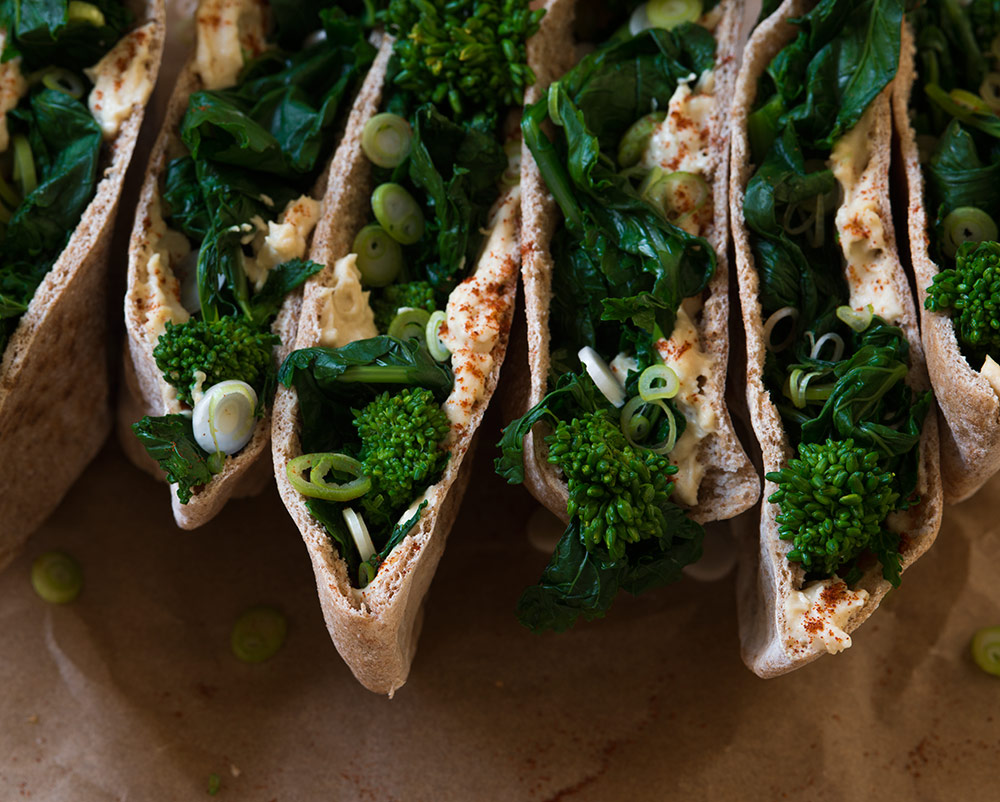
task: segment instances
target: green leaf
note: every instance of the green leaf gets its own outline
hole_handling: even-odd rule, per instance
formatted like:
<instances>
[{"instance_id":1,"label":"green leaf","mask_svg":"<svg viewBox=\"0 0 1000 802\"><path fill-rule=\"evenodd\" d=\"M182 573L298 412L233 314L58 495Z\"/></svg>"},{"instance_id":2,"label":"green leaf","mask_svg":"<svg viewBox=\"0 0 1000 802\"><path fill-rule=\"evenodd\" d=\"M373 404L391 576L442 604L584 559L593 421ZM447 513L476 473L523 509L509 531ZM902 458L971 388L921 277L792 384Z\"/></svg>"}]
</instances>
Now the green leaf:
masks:
<instances>
[{"instance_id":1,"label":"green leaf","mask_svg":"<svg viewBox=\"0 0 1000 802\"><path fill-rule=\"evenodd\" d=\"M251 316L255 324L262 327L270 323L276 316L287 294L304 284L307 279L322 269L323 265L315 262L299 259L293 259L279 265L270 270L264 286L250 299Z\"/></svg>"},{"instance_id":2,"label":"green leaf","mask_svg":"<svg viewBox=\"0 0 1000 802\"><path fill-rule=\"evenodd\" d=\"M132 425L132 429L148 453L165 473L169 482L177 485L177 494L181 502L186 503L190 500L193 490L210 482L212 477L207 461L209 455L194 440L189 417L175 414L161 417L145 417Z\"/></svg>"}]
</instances>

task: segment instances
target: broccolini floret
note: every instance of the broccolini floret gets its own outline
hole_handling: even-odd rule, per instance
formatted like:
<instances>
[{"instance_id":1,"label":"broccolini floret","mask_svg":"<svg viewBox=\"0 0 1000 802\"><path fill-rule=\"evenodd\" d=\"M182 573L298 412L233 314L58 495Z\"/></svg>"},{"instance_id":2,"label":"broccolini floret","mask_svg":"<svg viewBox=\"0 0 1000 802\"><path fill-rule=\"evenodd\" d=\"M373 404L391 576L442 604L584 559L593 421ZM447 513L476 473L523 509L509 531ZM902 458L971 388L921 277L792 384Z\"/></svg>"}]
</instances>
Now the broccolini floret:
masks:
<instances>
[{"instance_id":1,"label":"broccolini floret","mask_svg":"<svg viewBox=\"0 0 1000 802\"><path fill-rule=\"evenodd\" d=\"M955 268L942 270L927 289L925 307L930 310L950 313L953 318L956 335L959 341L967 346L995 351L1000 349L1000 243L985 241L977 244L967 243L959 247Z\"/></svg>"},{"instance_id":2,"label":"broccolini floret","mask_svg":"<svg viewBox=\"0 0 1000 802\"><path fill-rule=\"evenodd\" d=\"M522 106L524 88L534 83L535 77L527 63L525 42L538 29L543 10L530 10L529 0L422 0L392 0L381 16L391 34L396 35L395 54L401 67L394 80L401 88L413 91L421 102L448 103L455 115L472 116L468 112L482 110L492 114L499 106Z\"/></svg>"},{"instance_id":3,"label":"broccolini floret","mask_svg":"<svg viewBox=\"0 0 1000 802\"><path fill-rule=\"evenodd\" d=\"M366 509L376 509L391 517L405 510L425 488L438 479L448 459L448 453L441 446L450 429L447 417L430 390L417 387L403 389L396 393L382 393L361 410L355 412L355 422L361 441L360 459L365 473L372 481L372 487L362 500Z\"/></svg>"},{"instance_id":4,"label":"broccolini floret","mask_svg":"<svg viewBox=\"0 0 1000 802\"><path fill-rule=\"evenodd\" d=\"M830 575L871 547L880 534L884 520L898 505L899 495L894 486L895 474L880 467L878 451L855 445L853 440L834 441L829 439L824 443L799 443L799 459L791 459L780 471L768 473L765 478L779 485L779 489L768 498L770 502L779 504L781 512L777 517L780 539L793 541L793 546L787 555L789 562L800 562L807 571Z\"/></svg>"},{"instance_id":5,"label":"broccolini floret","mask_svg":"<svg viewBox=\"0 0 1000 802\"><path fill-rule=\"evenodd\" d=\"M668 477L678 472L667 457L658 455L647 449L636 449L629 444L619 425L602 409L568 421L560 421L554 433L545 439L549 449L548 461L558 466L567 479L569 491L568 514L579 515L582 535L587 548L604 547L613 561L624 556L627 544L662 536L666 528L662 505L667 501L674 486Z\"/></svg>"},{"instance_id":6,"label":"broccolini floret","mask_svg":"<svg viewBox=\"0 0 1000 802\"><path fill-rule=\"evenodd\" d=\"M204 389L224 380L242 380L259 392L271 364L271 348L281 340L269 332L261 330L244 318L223 317L209 323L201 319L191 319L178 325L168 322L153 351L153 356L166 381L176 388L179 401L194 405L191 390L196 381L195 373L200 370L205 374Z\"/></svg>"},{"instance_id":7,"label":"broccolini floret","mask_svg":"<svg viewBox=\"0 0 1000 802\"><path fill-rule=\"evenodd\" d=\"M423 281L414 281L389 285L373 300L372 305L377 329L383 333L387 332L399 309L408 307L423 309L429 312L435 311L435 300L433 288L429 282Z\"/></svg>"}]
</instances>

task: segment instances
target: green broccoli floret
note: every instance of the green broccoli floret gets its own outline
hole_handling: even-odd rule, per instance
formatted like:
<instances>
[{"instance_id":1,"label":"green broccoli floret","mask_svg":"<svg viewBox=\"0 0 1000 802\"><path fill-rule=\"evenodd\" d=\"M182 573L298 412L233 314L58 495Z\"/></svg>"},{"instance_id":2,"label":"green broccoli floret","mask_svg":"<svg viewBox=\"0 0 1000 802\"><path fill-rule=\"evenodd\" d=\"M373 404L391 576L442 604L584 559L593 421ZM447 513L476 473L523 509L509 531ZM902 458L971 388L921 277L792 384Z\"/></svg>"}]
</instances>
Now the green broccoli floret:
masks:
<instances>
[{"instance_id":1,"label":"green broccoli floret","mask_svg":"<svg viewBox=\"0 0 1000 802\"><path fill-rule=\"evenodd\" d=\"M434 290L430 283L423 281L415 281L390 285L385 288L372 303L375 319L375 324L379 331L383 333L387 332L390 325L400 308L406 307L424 309L429 312L435 311L435 303Z\"/></svg>"},{"instance_id":2,"label":"green broccoli floret","mask_svg":"<svg viewBox=\"0 0 1000 802\"><path fill-rule=\"evenodd\" d=\"M394 80L401 88L413 91L421 102L448 103L456 117L480 109L492 114L499 106L522 106L524 88L534 83L535 77L526 60L526 41L538 28L543 11L530 9L528 0L428 0L418 3L408 0L392 0L380 16L396 39L394 53L401 67Z\"/></svg>"},{"instance_id":3,"label":"green broccoli floret","mask_svg":"<svg viewBox=\"0 0 1000 802\"><path fill-rule=\"evenodd\" d=\"M584 542L589 550L596 546L606 547L611 560L617 560L624 556L627 544L663 535L666 527L662 506L668 499L674 486L668 477L678 472L666 456L660 456L647 449L635 449L627 441L619 425L604 411L595 411L569 421L560 421L554 433L546 438L549 449L548 461L558 466L568 480L569 498L567 510L570 516L579 515Z\"/></svg>"},{"instance_id":4,"label":"green broccoli floret","mask_svg":"<svg viewBox=\"0 0 1000 802\"><path fill-rule=\"evenodd\" d=\"M223 380L242 380L260 392L267 372L271 366L271 348L281 340L269 332L260 330L245 318L224 317L208 323L202 319L192 319L180 324L168 323L153 352L154 358L166 381L176 388L179 400L192 405L191 387L195 382L195 371L203 371L206 376L203 387L207 388Z\"/></svg>"},{"instance_id":5,"label":"green broccoli floret","mask_svg":"<svg viewBox=\"0 0 1000 802\"><path fill-rule=\"evenodd\" d=\"M950 312L953 317L957 338L965 345L994 351L1000 349L1000 243L985 241L977 244L967 243L959 247L955 268L943 270L934 277L932 285L927 288L926 308L933 311Z\"/></svg>"},{"instance_id":6,"label":"green broccoli floret","mask_svg":"<svg viewBox=\"0 0 1000 802\"><path fill-rule=\"evenodd\" d=\"M448 459L448 452L440 447L450 429L447 417L430 390L418 387L405 389L393 394L383 392L361 410L355 412L355 424L361 439L360 459L365 473L372 481L372 488L364 498L364 508L393 517L405 510L425 488L438 479Z\"/></svg>"},{"instance_id":7,"label":"green broccoli floret","mask_svg":"<svg viewBox=\"0 0 1000 802\"><path fill-rule=\"evenodd\" d=\"M897 506L899 495L894 486L895 474L880 467L878 451L855 445L853 440L835 441L829 439L824 443L799 443L799 459L792 459L780 471L768 473L765 478L779 485L779 489L768 498L770 502L779 504L781 511L777 518L780 539L793 541L793 547L787 554L789 562L800 562L807 571L829 575L871 547L881 552L879 541L883 521Z\"/></svg>"}]
</instances>

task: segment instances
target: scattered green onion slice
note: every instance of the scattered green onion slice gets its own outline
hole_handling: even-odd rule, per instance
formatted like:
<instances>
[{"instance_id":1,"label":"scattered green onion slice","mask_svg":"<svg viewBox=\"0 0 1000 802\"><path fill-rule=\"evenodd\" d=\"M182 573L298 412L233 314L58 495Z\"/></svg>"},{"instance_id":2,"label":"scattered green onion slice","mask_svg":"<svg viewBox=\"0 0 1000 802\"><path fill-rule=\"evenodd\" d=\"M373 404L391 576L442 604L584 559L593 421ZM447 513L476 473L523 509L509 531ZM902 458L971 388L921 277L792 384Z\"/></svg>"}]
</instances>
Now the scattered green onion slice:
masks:
<instances>
[{"instance_id":1,"label":"scattered green onion slice","mask_svg":"<svg viewBox=\"0 0 1000 802\"><path fill-rule=\"evenodd\" d=\"M357 256L357 265L363 284L372 287L384 287L396 281L403 267L403 257L401 245L379 225L373 223L362 228L354 239L352 250Z\"/></svg>"},{"instance_id":2,"label":"scattered green onion slice","mask_svg":"<svg viewBox=\"0 0 1000 802\"><path fill-rule=\"evenodd\" d=\"M976 663L983 671L996 676L1000 676L1000 625L981 629L975 633L971 643L972 656Z\"/></svg>"},{"instance_id":3,"label":"scattered green onion slice","mask_svg":"<svg viewBox=\"0 0 1000 802\"><path fill-rule=\"evenodd\" d=\"M329 452L321 452L301 455L289 461L286 467L286 474L293 487L304 496L339 502L349 501L364 495L371 489L371 479L365 475L362 463L346 455ZM328 482L326 476L331 470L354 476L352 480L344 483ZM308 480L303 474L309 470Z\"/></svg>"},{"instance_id":4,"label":"scattered green onion slice","mask_svg":"<svg viewBox=\"0 0 1000 802\"><path fill-rule=\"evenodd\" d=\"M846 305L839 306L835 312L838 318L856 332L863 332L869 327L872 321L874 313L873 304L868 304L863 310L856 310Z\"/></svg>"},{"instance_id":5,"label":"scattered green onion slice","mask_svg":"<svg viewBox=\"0 0 1000 802\"><path fill-rule=\"evenodd\" d=\"M665 219L675 223L681 216L689 214L702 208L710 197L710 188L704 178L698 174L681 171L667 173L658 167L654 167L640 186L639 193L641 198L658 209Z\"/></svg>"},{"instance_id":6,"label":"scattered green onion slice","mask_svg":"<svg viewBox=\"0 0 1000 802\"><path fill-rule=\"evenodd\" d=\"M673 398L679 390L680 383L675 371L665 364L656 364L646 368L640 376L638 384L639 394L643 401L649 402L659 399L666 399Z\"/></svg>"},{"instance_id":7,"label":"scattered green onion slice","mask_svg":"<svg viewBox=\"0 0 1000 802\"><path fill-rule=\"evenodd\" d=\"M209 774L207 790L208 794L213 796L217 795L221 787L221 777L216 773Z\"/></svg>"},{"instance_id":8,"label":"scattered green onion slice","mask_svg":"<svg viewBox=\"0 0 1000 802\"><path fill-rule=\"evenodd\" d=\"M628 442L634 447L647 449L659 455L669 454L676 446L677 432L676 420L672 412L663 399L656 399L647 402L640 396L635 396L626 403L622 410L620 418L620 426ZM648 436L652 428L652 420L647 416L640 414L636 414L638 410L649 405L654 405L659 407L665 415L669 425L667 437L660 443L652 445L647 445L641 441Z\"/></svg>"},{"instance_id":9,"label":"scattered green onion slice","mask_svg":"<svg viewBox=\"0 0 1000 802\"><path fill-rule=\"evenodd\" d=\"M627 168L638 164L646 150L653 134L666 117L666 111L655 111L643 116L629 127L620 141L618 151L618 164L620 168Z\"/></svg>"},{"instance_id":10,"label":"scattered green onion slice","mask_svg":"<svg viewBox=\"0 0 1000 802\"><path fill-rule=\"evenodd\" d=\"M967 90L957 88L949 91L949 96L954 103L967 110L976 114L980 114L989 115L991 112L989 107L981 97Z\"/></svg>"},{"instance_id":11,"label":"scattered green onion slice","mask_svg":"<svg viewBox=\"0 0 1000 802\"><path fill-rule=\"evenodd\" d=\"M563 124L558 105L558 96L560 89L558 80L549 85L547 96L547 106L549 117L555 125L561 127Z\"/></svg>"},{"instance_id":12,"label":"scattered green onion slice","mask_svg":"<svg viewBox=\"0 0 1000 802\"><path fill-rule=\"evenodd\" d=\"M67 17L69 22L82 22L90 24L96 27L101 27L106 24L104 15L98 7L92 4L78 0L72 0L68 3L67 10Z\"/></svg>"},{"instance_id":13,"label":"scattered green onion slice","mask_svg":"<svg viewBox=\"0 0 1000 802\"><path fill-rule=\"evenodd\" d=\"M261 605L246 610L236 621L231 632L230 643L232 652L237 659L249 663L260 663L274 656L280 649L286 639L287 631L287 620L284 615L273 607Z\"/></svg>"},{"instance_id":14,"label":"scattered green onion slice","mask_svg":"<svg viewBox=\"0 0 1000 802\"><path fill-rule=\"evenodd\" d=\"M824 345L828 342L834 342L834 351L831 357L828 361L833 362L839 362L845 350L845 344L840 335L834 332L828 332L818 339L811 348L810 359L819 359Z\"/></svg>"},{"instance_id":15,"label":"scattered green onion slice","mask_svg":"<svg viewBox=\"0 0 1000 802\"><path fill-rule=\"evenodd\" d=\"M83 586L83 573L80 564L71 556L63 552L54 551L41 554L33 563L31 573L31 582L36 593L45 601L57 604L65 604L77 598Z\"/></svg>"},{"instance_id":16,"label":"scattered green onion slice","mask_svg":"<svg viewBox=\"0 0 1000 802\"><path fill-rule=\"evenodd\" d=\"M85 87L81 79L67 68L52 67L42 72L41 81L46 88L63 93L78 100L84 95Z\"/></svg>"},{"instance_id":17,"label":"scattered green onion slice","mask_svg":"<svg viewBox=\"0 0 1000 802\"><path fill-rule=\"evenodd\" d=\"M443 362L449 359L451 353L441 340L439 334L440 330L446 319L446 312L438 310L431 314L426 325L425 336L428 350L434 359L439 362Z\"/></svg>"},{"instance_id":18,"label":"scattered green onion slice","mask_svg":"<svg viewBox=\"0 0 1000 802\"><path fill-rule=\"evenodd\" d=\"M251 386L245 382L236 380L227 380L211 386L195 405L192 417L192 426L196 442L207 452L220 452L230 455L240 451L252 438L256 423L257 394Z\"/></svg>"},{"instance_id":19,"label":"scattered green onion slice","mask_svg":"<svg viewBox=\"0 0 1000 802\"><path fill-rule=\"evenodd\" d=\"M942 250L948 258L954 258L960 246L966 242L974 243L997 240L998 228L994 220L984 211L975 207L958 207L946 216L943 222Z\"/></svg>"},{"instance_id":20,"label":"scattered green onion slice","mask_svg":"<svg viewBox=\"0 0 1000 802\"><path fill-rule=\"evenodd\" d=\"M378 114L369 119L362 132L362 148L369 160L380 167L389 168L397 167L405 161L410 152L412 132L409 122L401 116L387 112Z\"/></svg>"},{"instance_id":21,"label":"scattered green onion slice","mask_svg":"<svg viewBox=\"0 0 1000 802\"><path fill-rule=\"evenodd\" d=\"M830 396L835 385L831 383L810 389L809 385L815 377L822 374L818 371L806 372L798 368L793 370L786 383L785 393L792 401L796 408L803 409L809 401L824 401Z\"/></svg>"},{"instance_id":22,"label":"scattered green onion slice","mask_svg":"<svg viewBox=\"0 0 1000 802\"><path fill-rule=\"evenodd\" d=\"M763 337L765 346L769 351L777 353L788 347L794 341L795 329L794 323L798 320L799 311L793 307L786 306L772 313L765 322L763 328ZM793 324L785 338L777 344L772 342L771 337L778 323L789 317Z\"/></svg>"},{"instance_id":23,"label":"scattered green onion slice","mask_svg":"<svg viewBox=\"0 0 1000 802\"><path fill-rule=\"evenodd\" d=\"M28 196L37 186L37 177L31 147L26 135L18 134L12 137L14 158L13 178L19 183L22 196Z\"/></svg>"},{"instance_id":24,"label":"scattered green onion slice","mask_svg":"<svg viewBox=\"0 0 1000 802\"><path fill-rule=\"evenodd\" d=\"M702 2L698 0L650 0L647 4L646 13L653 27L671 29L685 22L696 22L702 14Z\"/></svg>"},{"instance_id":25,"label":"scattered green onion slice","mask_svg":"<svg viewBox=\"0 0 1000 802\"><path fill-rule=\"evenodd\" d=\"M398 242L405 245L413 244L419 241L424 229L424 220L422 212L417 202L405 188L395 183L385 183L377 187L372 196L371 203L374 215L386 232Z\"/></svg>"},{"instance_id":26,"label":"scattered green onion slice","mask_svg":"<svg viewBox=\"0 0 1000 802\"><path fill-rule=\"evenodd\" d=\"M624 389L607 364L595 350L589 346L584 346L578 353L578 358L597 387L610 403L617 408L621 408L625 402L625 393Z\"/></svg>"},{"instance_id":27,"label":"scattered green onion slice","mask_svg":"<svg viewBox=\"0 0 1000 802\"><path fill-rule=\"evenodd\" d=\"M373 581L377 572L376 566L370 561L364 561L359 564L358 571L358 584L359 588L364 588Z\"/></svg>"},{"instance_id":28,"label":"scattered green onion slice","mask_svg":"<svg viewBox=\"0 0 1000 802\"><path fill-rule=\"evenodd\" d=\"M362 562L368 562L376 552L363 518L352 509L348 507L342 510L343 517L360 555Z\"/></svg>"},{"instance_id":29,"label":"scattered green onion slice","mask_svg":"<svg viewBox=\"0 0 1000 802\"><path fill-rule=\"evenodd\" d=\"M388 329L389 336L402 340L415 339L424 339L431 315L426 309L405 307L401 309L393 319Z\"/></svg>"},{"instance_id":30,"label":"scattered green onion slice","mask_svg":"<svg viewBox=\"0 0 1000 802\"><path fill-rule=\"evenodd\" d=\"M979 94L994 114L1000 112L1000 73L996 72L990 72L984 78L979 88Z\"/></svg>"}]
</instances>

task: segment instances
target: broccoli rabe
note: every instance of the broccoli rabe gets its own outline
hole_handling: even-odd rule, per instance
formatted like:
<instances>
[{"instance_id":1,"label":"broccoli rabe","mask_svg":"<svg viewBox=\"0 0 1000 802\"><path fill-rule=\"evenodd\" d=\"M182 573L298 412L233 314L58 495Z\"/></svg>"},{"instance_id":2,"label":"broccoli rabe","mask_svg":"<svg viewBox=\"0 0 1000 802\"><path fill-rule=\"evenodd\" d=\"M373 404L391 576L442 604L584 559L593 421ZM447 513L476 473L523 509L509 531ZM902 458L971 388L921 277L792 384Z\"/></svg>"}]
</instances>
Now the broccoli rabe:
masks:
<instances>
[{"instance_id":1,"label":"broccoli rabe","mask_svg":"<svg viewBox=\"0 0 1000 802\"><path fill-rule=\"evenodd\" d=\"M959 247L955 268L942 270L927 289L925 306L928 310L952 313L957 338L965 345L994 351L1000 350L1000 243L985 241L977 244L967 243Z\"/></svg>"},{"instance_id":2,"label":"broccoli rabe","mask_svg":"<svg viewBox=\"0 0 1000 802\"><path fill-rule=\"evenodd\" d=\"M549 447L549 461L560 468L568 481L569 499L567 510L570 516L579 515L582 536L588 549L604 546L613 561L625 555L627 544L662 536L667 527L662 507L674 486L668 477L678 472L666 456L660 456L647 449L636 449L629 444L619 426L605 410L599 410L568 421L560 421L554 433L545 439Z\"/></svg>"},{"instance_id":3,"label":"broccoli rabe","mask_svg":"<svg viewBox=\"0 0 1000 802\"><path fill-rule=\"evenodd\" d=\"M154 358L166 381L176 388L179 400L193 405L191 389L196 380L195 373L202 370L206 377L203 384L205 389L223 380L241 380L260 391L267 373L271 366L271 348L281 340L269 332L261 330L245 318L223 317L210 323L200 319L192 319L180 324L168 323L153 352Z\"/></svg>"},{"instance_id":4,"label":"broccoli rabe","mask_svg":"<svg viewBox=\"0 0 1000 802\"><path fill-rule=\"evenodd\" d=\"M768 473L765 477L780 487L767 500L779 504L781 512L777 517L780 539L793 541L793 547L787 555L789 562L800 562L806 571L830 575L871 547L879 554L886 569L886 558L881 556L882 523L898 505L899 495L894 486L895 474L880 467L878 451L855 445L853 440L834 441L829 439L824 443L799 443L799 459L791 459L780 471Z\"/></svg>"},{"instance_id":5,"label":"broccoli rabe","mask_svg":"<svg viewBox=\"0 0 1000 802\"><path fill-rule=\"evenodd\" d=\"M360 460L366 474L372 481L372 488L363 498L364 507L392 517L398 515L412 503L423 489L438 479L448 459L448 452L440 447L449 431L449 421L430 390L417 387L403 389L396 393L382 393L355 414L355 425L361 440Z\"/></svg>"},{"instance_id":6,"label":"broccoli rabe","mask_svg":"<svg viewBox=\"0 0 1000 802\"><path fill-rule=\"evenodd\" d=\"M430 283L425 281L414 281L389 285L373 300L372 305L377 329L383 333L387 332L390 325L400 308L418 308L431 312L435 311L435 303L434 290Z\"/></svg>"}]
</instances>

